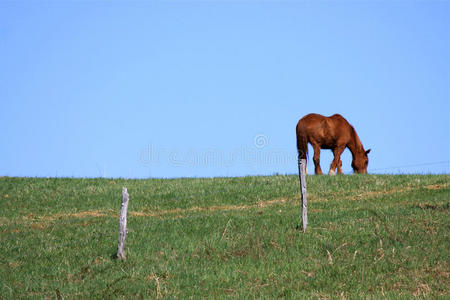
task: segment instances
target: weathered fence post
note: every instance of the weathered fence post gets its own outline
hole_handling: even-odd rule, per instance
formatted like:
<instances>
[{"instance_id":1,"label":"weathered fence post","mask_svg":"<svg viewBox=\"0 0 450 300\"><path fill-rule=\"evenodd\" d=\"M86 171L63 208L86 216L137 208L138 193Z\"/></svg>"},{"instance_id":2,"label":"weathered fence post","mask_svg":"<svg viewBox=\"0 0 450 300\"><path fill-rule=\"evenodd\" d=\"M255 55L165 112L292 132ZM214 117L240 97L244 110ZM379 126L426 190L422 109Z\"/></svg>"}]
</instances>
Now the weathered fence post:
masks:
<instances>
[{"instance_id":1,"label":"weathered fence post","mask_svg":"<svg viewBox=\"0 0 450 300\"><path fill-rule=\"evenodd\" d=\"M124 252L125 240L127 236L128 231L127 228L127 211L129 199L129 195L127 191L127 188L123 187L122 190L122 201L119 225L119 236L118 245L117 258L120 259L126 259Z\"/></svg>"},{"instance_id":2,"label":"weathered fence post","mask_svg":"<svg viewBox=\"0 0 450 300\"><path fill-rule=\"evenodd\" d=\"M302 214L303 232L307 231L306 230L307 225L308 221L307 216L307 200L306 179L306 159L300 159L299 157L298 164L299 170L300 188L302 203Z\"/></svg>"}]
</instances>

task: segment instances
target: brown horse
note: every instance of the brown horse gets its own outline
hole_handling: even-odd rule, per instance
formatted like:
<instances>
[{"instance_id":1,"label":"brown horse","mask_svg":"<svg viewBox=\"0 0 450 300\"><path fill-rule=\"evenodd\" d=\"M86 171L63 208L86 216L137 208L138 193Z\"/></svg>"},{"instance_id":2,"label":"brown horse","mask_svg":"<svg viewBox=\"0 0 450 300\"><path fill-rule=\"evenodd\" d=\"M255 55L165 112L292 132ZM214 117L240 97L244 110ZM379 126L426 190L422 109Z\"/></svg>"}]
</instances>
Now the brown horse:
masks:
<instances>
[{"instance_id":1,"label":"brown horse","mask_svg":"<svg viewBox=\"0 0 450 300\"><path fill-rule=\"evenodd\" d=\"M370 150L365 150L353 126L344 118L340 114L335 114L330 117L326 117L318 114L308 114L299 120L296 128L297 140L297 146L299 159L306 159L308 149L307 144L310 143L314 150L313 160L315 165L315 174L323 174L320 165L320 149L332 149L334 158L331 164L329 174L334 176L337 167L337 174L342 174L342 164L340 157L347 146L353 155L352 166L355 173L367 173L368 159L368 154Z\"/></svg>"}]
</instances>

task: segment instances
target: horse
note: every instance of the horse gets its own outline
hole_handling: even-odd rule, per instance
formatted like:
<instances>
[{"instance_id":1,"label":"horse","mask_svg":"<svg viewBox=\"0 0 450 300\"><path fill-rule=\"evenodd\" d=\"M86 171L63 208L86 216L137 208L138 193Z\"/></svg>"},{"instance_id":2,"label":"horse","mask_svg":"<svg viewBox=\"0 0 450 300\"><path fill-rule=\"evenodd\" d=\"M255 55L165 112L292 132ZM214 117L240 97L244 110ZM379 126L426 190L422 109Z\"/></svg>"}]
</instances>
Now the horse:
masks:
<instances>
[{"instance_id":1,"label":"horse","mask_svg":"<svg viewBox=\"0 0 450 300\"><path fill-rule=\"evenodd\" d=\"M334 175L337 167L337 174L342 174L342 162L340 158L343 151L347 148L352 152L352 167L355 173L363 174L367 174L367 167L369 162L368 155L371 150L365 150L354 128L343 116L337 114L327 117L317 114L312 113L307 115L300 119L296 127L297 146L298 154L298 159L306 159L308 152L308 142L312 145L314 152L313 160L315 167L315 174L323 174L320 165L320 149L332 149L334 157L330 167L329 174Z\"/></svg>"}]
</instances>

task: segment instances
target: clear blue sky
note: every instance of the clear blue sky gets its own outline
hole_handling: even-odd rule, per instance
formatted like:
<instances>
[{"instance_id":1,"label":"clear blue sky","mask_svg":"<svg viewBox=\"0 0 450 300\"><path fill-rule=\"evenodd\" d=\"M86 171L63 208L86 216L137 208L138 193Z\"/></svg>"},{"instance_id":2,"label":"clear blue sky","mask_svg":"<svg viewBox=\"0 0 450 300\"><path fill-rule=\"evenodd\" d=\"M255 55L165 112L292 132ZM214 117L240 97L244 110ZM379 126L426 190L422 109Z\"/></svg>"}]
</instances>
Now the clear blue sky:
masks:
<instances>
[{"instance_id":1,"label":"clear blue sky","mask_svg":"<svg viewBox=\"0 0 450 300\"><path fill-rule=\"evenodd\" d=\"M295 125L303 115L314 112L326 115L340 113L355 127L366 149L371 147L369 173L450 173L450 2L443 1L212 1L0 1L0 176L133 177L175 177L236 176L279 173L286 174L296 173ZM328 149L322 152L322 169L328 171L332 155ZM342 158L344 171L350 172L351 155L347 149ZM311 159L308 168L312 171Z\"/></svg>"}]
</instances>

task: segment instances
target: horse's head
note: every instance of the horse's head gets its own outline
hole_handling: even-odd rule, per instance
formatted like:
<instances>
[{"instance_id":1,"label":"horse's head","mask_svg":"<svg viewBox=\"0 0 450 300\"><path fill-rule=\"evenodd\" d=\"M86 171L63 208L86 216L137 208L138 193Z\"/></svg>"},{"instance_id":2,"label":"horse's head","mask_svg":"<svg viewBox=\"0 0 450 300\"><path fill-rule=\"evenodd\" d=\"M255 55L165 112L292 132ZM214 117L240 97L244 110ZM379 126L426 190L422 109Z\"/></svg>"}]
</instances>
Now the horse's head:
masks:
<instances>
[{"instance_id":1,"label":"horse's head","mask_svg":"<svg viewBox=\"0 0 450 300\"><path fill-rule=\"evenodd\" d=\"M352 167L355 173L362 174L367 174L367 167L369 162L368 155L371 150L370 148L369 150L365 151L364 150L359 153L360 154L354 155L352 163Z\"/></svg>"}]
</instances>

